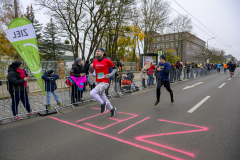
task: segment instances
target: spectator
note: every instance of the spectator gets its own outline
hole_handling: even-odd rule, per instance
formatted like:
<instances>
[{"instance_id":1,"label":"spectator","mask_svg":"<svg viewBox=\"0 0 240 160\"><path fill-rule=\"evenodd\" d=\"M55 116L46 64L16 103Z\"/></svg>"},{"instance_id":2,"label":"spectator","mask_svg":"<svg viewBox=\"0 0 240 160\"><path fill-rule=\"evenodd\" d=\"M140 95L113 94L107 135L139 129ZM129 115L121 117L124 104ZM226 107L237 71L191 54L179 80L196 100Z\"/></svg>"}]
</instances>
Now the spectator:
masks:
<instances>
[{"instance_id":1,"label":"spectator","mask_svg":"<svg viewBox=\"0 0 240 160\"><path fill-rule=\"evenodd\" d=\"M123 69L124 63L123 65L120 58L118 61L118 67L121 72L122 72L122 67Z\"/></svg>"},{"instance_id":2,"label":"spectator","mask_svg":"<svg viewBox=\"0 0 240 160\"><path fill-rule=\"evenodd\" d=\"M147 76L148 74L148 71L149 69L152 64L152 61L150 61L145 67L147 71ZM147 86L149 83L149 76L148 77L147 82Z\"/></svg>"},{"instance_id":3,"label":"spectator","mask_svg":"<svg viewBox=\"0 0 240 160\"><path fill-rule=\"evenodd\" d=\"M179 81L182 81L181 77L182 75L182 70L184 67L182 62L180 62L179 73L180 73L179 76Z\"/></svg>"},{"instance_id":4,"label":"spectator","mask_svg":"<svg viewBox=\"0 0 240 160\"><path fill-rule=\"evenodd\" d=\"M45 80L45 91L47 91L47 100L46 98L47 105L47 109L51 109L50 103L51 93L53 94L58 105L61 107L62 105L60 101L56 92L57 86L56 82L55 81L60 77L56 74L54 74L54 72L50 67L41 78Z\"/></svg>"},{"instance_id":5,"label":"spectator","mask_svg":"<svg viewBox=\"0 0 240 160\"><path fill-rule=\"evenodd\" d=\"M117 70L117 73L116 71L114 76L115 84L115 91L121 98L123 95L121 91L121 84L120 86L121 82L121 80L120 82L121 78L120 74ZM114 64L117 69L118 64L117 60L112 62L114 63Z\"/></svg>"},{"instance_id":6,"label":"spectator","mask_svg":"<svg viewBox=\"0 0 240 160\"><path fill-rule=\"evenodd\" d=\"M158 64L155 68L154 74L156 78L156 83L157 83L159 76L159 72L161 72L156 69L159 67Z\"/></svg>"},{"instance_id":7,"label":"spectator","mask_svg":"<svg viewBox=\"0 0 240 160\"><path fill-rule=\"evenodd\" d=\"M107 96L108 98L109 94L108 92L111 84L111 80L113 77L113 76L109 78L109 85L107 89L105 91L106 96ZM110 67L109 68L109 73L111 73L113 69ZM111 60L112 59L108 57L105 59L107 59Z\"/></svg>"},{"instance_id":8,"label":"spectator","mask_svg":"<svg viewBox=\"0 0 240 160\"><path fill-rule=\"evenodd\" d=\"M85 76L85 74L86 70L85 72L83 65L82 67L83 62L81 58L77 58L75 62L73 64L71 70L70 75L76 77L81 77ZM76 99L76 102L80 102L84 100L82 98L83 94L83 90L79 91L78 88L79 87L75 84L73 84L72 87L71 102L72 104L76 105L75 102Z\"/></svg>"},{"instance_id":9,"label":"spectator","mask_svg":"<svg viewBox=\"0 0 240 160\"><path fill-rule=\"evenodd\" d=\"M23 68L23 67L22 63L18 61L14 61L9 67L8 70L8 74L7 78L8 82L8 87L7 87L12 99L12 113L13 111L14 118L18 120L23 119L19 114L18 116L18 109L19 101L21 100L24 106L28 112L30 116L38 113L37 112L32 110L31 110L28 98L27 91L27 82L30 78Z\"/></svg>"},{"instance_id":10,"label":"spectator","mask_svg":"<svg viewBox=\"0 0 240 160\"><path fill-rule=\"evenodd\" d=\"M147 69L146 71L146 67L143 67L140 73L140 77L142 80L142 88L145 88L143 89L147 88L145 84L145 80Z\"/></svg>"},{"instance_id":11,"label":"spectator","mask_svg":"<svg viewBox=\"0 0 240 160\"><path fill-rule=\"evenodd\" d=\"M151 65L148 71L148 75L149 79L148 86L153 85L154 85L154 79L153 75L155 67L151 62Z\"/></svg>"},{"instance_id":12,"label":"spectator","mask_svg":"<svg viewBox=\"0 0 240 160\"><path fill-rule=\"evenodd\" d=\"M90 71L88 77L88 81L91 91L94 87L95 89L96 77L95 70L92 74ZM92 57L90 60L90 64L92 64L94 59ZM90 66L89 67L90 69Z\"/></svg>"}]
</instances>

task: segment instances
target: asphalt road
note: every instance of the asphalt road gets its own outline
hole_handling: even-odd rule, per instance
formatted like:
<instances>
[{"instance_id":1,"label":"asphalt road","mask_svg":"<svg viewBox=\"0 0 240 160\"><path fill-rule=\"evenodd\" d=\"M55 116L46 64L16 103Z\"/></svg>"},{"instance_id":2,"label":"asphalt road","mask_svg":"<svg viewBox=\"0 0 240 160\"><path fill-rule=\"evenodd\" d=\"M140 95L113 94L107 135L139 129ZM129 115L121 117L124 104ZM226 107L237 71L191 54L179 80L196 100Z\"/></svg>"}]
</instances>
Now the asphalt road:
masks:
<instances>
[{"instance_id":1,"label":"asphalt road","mask_svg":"<svg viewBox=\"0 0 240 160\"><path fill-rule=\"evenodd\" d=\"M171 104L169 93L163 87L159 106L154 106L156 99L156 89L152 88L130 94L125 94L124 98L116 98L111 100L112 105L117 108L116 118L111 119L109 111L100 115L100 106L97 102L91 103L71 109L64 110L59 114L46 117L36 117L0 126L0 160L73 160L77 159L82 160L144 160L149 159L154 160L158 159L165 160L171 159L202 160L238 160L240 156L240 96L240 89L239 85L240 81L240 69L236 69L235 76L230 79L229 72L211 75L181 82L171 85L174 95L175 102Z\"/></svg>"}]
</instances>

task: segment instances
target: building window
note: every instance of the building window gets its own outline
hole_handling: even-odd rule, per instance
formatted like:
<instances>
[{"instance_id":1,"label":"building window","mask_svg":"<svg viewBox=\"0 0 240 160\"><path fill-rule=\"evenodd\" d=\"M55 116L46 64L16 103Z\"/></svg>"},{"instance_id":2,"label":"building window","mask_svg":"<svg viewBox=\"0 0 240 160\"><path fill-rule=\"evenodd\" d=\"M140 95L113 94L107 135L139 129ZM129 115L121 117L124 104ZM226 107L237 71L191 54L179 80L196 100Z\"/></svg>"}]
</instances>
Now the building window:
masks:
<instances>
[{"instance_id":1,"label":"building window","mask_svg":"<svg viewBox=\"0 0 240 160\"><path fill-rule=\"evenodd\" d=\"M157 41L160 41L160 37L157 37Z\"/></svg>"},{"instance_id":2,"label":"building window","mask_svg":"<svg viewBox=\"0 0 240 160\"><path fill-rule=\"evenodd\" d=\"M164 36L162 36L162 40L164 41Z\"/></svg>"},{"instance_id":3,"label":"building window","mask_svg":"<svg viewBox=\"0 0 240 160\"><path fill-rule=\"evenodd\" d=\"M158 45L157 43L157 49L161 48L160 47L159 43Z\"/></svg>"},{"instance_id":4,"label":"building window","mask_svg":"<svg viewBox=\"0 0 240 160\"><path fill-rule=\"evenodd\" d=\"M166 43L166 48L169 48L169 43Z\"/></svg>"},{"instance_id":5,"label":"building window","mask_svg":"<svg viewBox=\"0 0 240 160\"><path fill-rule=\"evenodd\" d=\"M153 44L153 50L155 48L156 44Z\"/></svg>"},{"instance_id":6,"label":"building window","mask_svg":"<svg viewBox=\"0 0 240 160\"><path fill-rule=\"evenodd\" d=\"M165 48L165 44L163 42L162 47L163 48Z\"/></svg>"},{"instance_id":7,"label":"building window","mask_svg":"<svg viewBox=\"0 0 240 160\"><path fill-rule=\"evenodd\" d=\"M187 47L190 47L189 42L187 42Z\"/></svg>"},{"instance_id":8,"label":"building window","mask_svg":"<svg viewBox=\"0 0 240 160\"><path fill-rule=\"evenodd\" d=\"M174 48L174 44L175 43L171 42L171 48Z\"/></svg>"},{"instance_id":9,"label":"building window","mask_svg":"<svg viewBox=\"0 0 240 160\"><path fill-rule=\"evenodd\" d=\"M171 39L174 39L174 35L171 35Z\"/></svg>"},{"instance_id":10,"label":"building window","mask_svg":"<svg viewBox=\"0 0 240 160\"><path fill-rule=\"evenodd\" d=\"M169 36L166 36L166 40L169 40Z\"/></svg>"},{"instance_id":11,"label":"building window","mask_svg":"<svg viewBox=\"0 0 240 160\"><path fill-rule=\"evenodd\" d=\"M176 42L176 47L178 47L178 42Z\"/></svg>"},{"instance_id":12,"label":"building window","mask_svg":"<svg viewBox=\"0 0 240 160\"><path fill-rule=\"evenodd\" d=\"M147 50L147 53L149 53L149 50Z\"/></svg>"},{"instance_id":13,"label":"building window","mask_svg":"<svg viewBox=\"0 0 240 160\"><path fill-rule=\"evenodd\" d=\"M149 44L147 44L147 47L149 47Z\"/></svg>"},{"instance_id":14,"label":"building window","mask_svg":"<svg viewBox=\"0 0 240 160\"><path fill-rule=\"evenodd\" d=\"M178 35L175 35L175 38L178 39Z\"/></svg>"}]
</instances>

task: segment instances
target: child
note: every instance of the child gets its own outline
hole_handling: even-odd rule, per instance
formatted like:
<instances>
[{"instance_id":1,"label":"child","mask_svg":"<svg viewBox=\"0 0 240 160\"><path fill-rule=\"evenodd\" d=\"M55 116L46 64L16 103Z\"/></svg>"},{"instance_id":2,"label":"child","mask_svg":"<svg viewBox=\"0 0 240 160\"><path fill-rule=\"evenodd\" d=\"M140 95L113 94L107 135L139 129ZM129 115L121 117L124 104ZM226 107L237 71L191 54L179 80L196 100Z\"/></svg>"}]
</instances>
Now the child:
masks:
<instances>
[{"instance_id":1,"label":"child","mask_svg":"<svg viewBox=\"0 0 240 160\"><path fill-rule=\"evenodd\" d=\"M54 74L54 72L50 67L41 78L45 80L45 91L47 91L47 109L51 109L50 103L51 93L53 94L58 105L61 107L62 105L60 102L56 93L57 86L55 80L56 80L60 77L56 74Z\"/></svg>"}]
</instances>

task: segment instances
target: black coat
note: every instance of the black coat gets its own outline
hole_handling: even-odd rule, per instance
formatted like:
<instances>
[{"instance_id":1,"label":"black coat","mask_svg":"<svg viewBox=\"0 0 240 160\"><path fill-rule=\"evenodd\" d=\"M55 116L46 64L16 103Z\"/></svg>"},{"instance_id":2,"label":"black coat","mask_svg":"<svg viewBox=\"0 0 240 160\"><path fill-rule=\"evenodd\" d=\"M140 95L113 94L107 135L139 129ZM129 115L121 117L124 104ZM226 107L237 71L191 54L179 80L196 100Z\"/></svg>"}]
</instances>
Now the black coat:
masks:
<instances>
[{"instance_id":1,"label":"black coat","mask_svg":"<svg viewBox=\"0 0 240 160\"><path fill-rule=\"evenodd\" d=\"M80 66L76 63L78 62L74 62L71 69L70 74L71 75L75 77L80 77L80 73L81 74L86 72L83 66Z\"/></svg>"},{"instance_id":2,"label":"black coat","mask_svg":"<svg viewBox=\"0 0 240 160\"><path fill-rule=\"evenodd\" d=\"M55 80L56 80L60 77L56 74L52 75L49 75L46 71L45 73L42 77L43 80L44 78L45 82L45 91L54 91L58 88L57 87Z\"/></svg>"},{"instance_id":3,"label":"black coat","mask_svg":"<svg viewBox=\"0 0 240 160\"><path fill-rule=\"evenodd\" d=\"M11 65L10 65L8 69L8 74L7 78L8 82L7 85L8 83L8 91L11 92L26 92L26 87L25 89L24 82L25 82L24 79L21 78L19 73L15 70L13 69ZM27 78L28 76L28 75L25 70L25 74Z\"/></svg>"},{"instance_id":4,"label":"black coat","mask_svg":"<svg viewBox=\"0 0 240 160\"><path fill-rule=\"evenodd\" d=\"M84 70L87 76L88 74L89 76L89 68L90 66L89 61L86 61L86 64L84 66Z\"/></svg>"}]
</instances>

